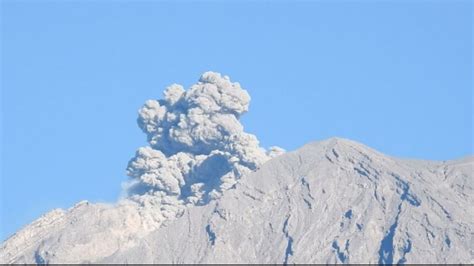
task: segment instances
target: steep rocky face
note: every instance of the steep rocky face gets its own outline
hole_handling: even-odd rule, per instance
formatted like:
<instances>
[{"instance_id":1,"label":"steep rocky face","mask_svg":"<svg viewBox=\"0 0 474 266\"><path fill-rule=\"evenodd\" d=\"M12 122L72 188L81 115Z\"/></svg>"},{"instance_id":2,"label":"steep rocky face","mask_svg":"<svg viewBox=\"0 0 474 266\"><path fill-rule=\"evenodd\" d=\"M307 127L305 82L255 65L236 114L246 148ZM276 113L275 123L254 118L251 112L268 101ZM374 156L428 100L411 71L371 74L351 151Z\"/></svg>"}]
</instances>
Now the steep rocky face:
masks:
<instances>
[{"instance_id":1,"label":"steep rocky face","mask_svg":"<svg viewBox=\"0 0 474 266\"><path fill-rule=\"evenodd\" d=\"M163 221L155 221L153 207L143 206L131 201L123 201L114 205L81 203L66 211L56 210L39 219L4 242L0 248L0 261L6 263L78 263L82 262L159 263L208 263L213 262L258 263L474 263L472 250L474 223L473 211L474 195L473 173L474 159L440 162L401 160L387 156L355 142L335 138L325 141L309 144L298 150L282 155L267 162L258 170L242 177L237 184L220 197L203 206L187 205L181 216Z\"/></svg>"}]
</instances>

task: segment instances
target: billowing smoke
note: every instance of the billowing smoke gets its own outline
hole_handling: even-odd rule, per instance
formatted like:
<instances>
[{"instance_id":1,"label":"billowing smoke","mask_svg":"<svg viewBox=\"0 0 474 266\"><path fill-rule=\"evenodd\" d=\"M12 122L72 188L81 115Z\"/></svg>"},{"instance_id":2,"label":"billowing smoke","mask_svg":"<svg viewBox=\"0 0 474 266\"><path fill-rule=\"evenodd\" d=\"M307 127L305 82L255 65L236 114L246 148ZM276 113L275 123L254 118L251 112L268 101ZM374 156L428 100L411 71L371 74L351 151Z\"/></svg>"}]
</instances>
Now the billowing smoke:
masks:
<instances>
[{"instance_id":1,"label":"billowing smoke","mask_svg":"<svg viewBox=\"0 0 474 266\"><path fill-rule=\"evenodd\" d=\"M139 111L138 125L147 135L149 146L139 148L134 158L130 160L127 171L131 179L127 191L129 198L142 204L159 206L164 217L175 216L187 204L202 205L220 196L222 192L233 187L242 176L256 169L266 161L283 153L283 149L274 146L267 151L259 146L259 142L254 135L244 132L239 119L241 115L248 111L250 96L238 83L231 82L229 77L213 72L206 72L200 78L198 82L186 90L180 85L174 84L165 89L163 100L148 100Z\"/></svg>"}]
</instances>

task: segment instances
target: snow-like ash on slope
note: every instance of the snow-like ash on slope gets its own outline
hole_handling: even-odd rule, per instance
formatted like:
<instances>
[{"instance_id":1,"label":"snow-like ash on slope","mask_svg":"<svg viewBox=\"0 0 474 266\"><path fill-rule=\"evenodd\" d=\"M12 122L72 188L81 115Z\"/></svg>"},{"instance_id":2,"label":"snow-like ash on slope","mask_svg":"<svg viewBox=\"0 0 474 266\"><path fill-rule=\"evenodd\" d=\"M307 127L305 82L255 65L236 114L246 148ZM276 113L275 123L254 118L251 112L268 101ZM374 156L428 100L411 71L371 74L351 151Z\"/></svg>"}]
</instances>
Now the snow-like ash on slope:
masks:
<instances>
[{"instance_id":1,"label":"snow-like ash on slope","mask_svg":"<svg viewBox=\"0 0 474 266\"><path fill-rule=\"evenodd\" d=\"M337 138L306 145L293 152L282 155L264 164L256 171L242 177L235 189L228 190L219 198L199 207L189 206L180 218L173 219L161 218L162 211L154 205L148 208L128 199L114 205L82 202L67 210L55 210L33 222L0 245L0 263L16 264L95 263L175 264L218 263L252 264L347 263L396 264L473 263L472 240L474 233L474 170L474 156L462 160L441 162L399 159L385 155L356 142Z\"/></svg>"},{"instance_id":2,"label":"snow-like ash on slope","mask_svg":"<svg viewBox=\"0 0 474 266\"><path fill-rule=\"evenodd\" d=\"M150 146L139 148L135 156L129 163L127 173L132 178L128 190L129 198L145 205L159 206L164 217L172 217L179 213L186 204L204 204L220 196L222 192L232 187L242 175L255 170L266 161L284 152L281 148L272 147L267 151L259 146L259 142L254 135L244 132L243 127L239 120L240 116L248 110L250 97L246 90L242 89L239 83L234 83L227 77L214 72L206 72L200 78L198 82L185 91L181 85L173 84L164 91L164 100L148 100L139 111L138 125L147 135Z\"/></svg>"}]
</instances>

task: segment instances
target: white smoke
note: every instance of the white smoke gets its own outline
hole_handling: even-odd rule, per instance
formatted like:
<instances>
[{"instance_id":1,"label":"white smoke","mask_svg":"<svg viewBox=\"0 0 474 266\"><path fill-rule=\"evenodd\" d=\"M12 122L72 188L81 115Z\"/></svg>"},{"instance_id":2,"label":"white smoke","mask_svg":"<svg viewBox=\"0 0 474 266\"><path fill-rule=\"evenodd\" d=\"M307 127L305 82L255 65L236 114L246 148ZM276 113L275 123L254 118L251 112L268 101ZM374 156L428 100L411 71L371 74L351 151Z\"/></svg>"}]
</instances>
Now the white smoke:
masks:
<instances>
[{"instance_id":1,"label":"white smoke","mask_svg":"<svg viewBox=\"0 0 474 266\"><path fill-rule=\"evenodd\" d=\"M283 149L274 146L267 151L259 146L259 142L254 135L244 132L239 120L240 116L248 110L250 97L246 90L242 89L239 83L234 83L226 76L213 72L206 72L200 77L199 82L193 85L186 91L181 85L173 84L164 91L164 100L148 100L139 111L138 125L147 135L150 146L139 148L134 158L129 161L127 173L131 178L127 191L129 198L144 205L159 206L163 217L172 217L179 213L186 204L204 204L220 196L222 192L233 187L243 175L255 170L266 161L283 153Z\"/></svg>"}]
</instances>

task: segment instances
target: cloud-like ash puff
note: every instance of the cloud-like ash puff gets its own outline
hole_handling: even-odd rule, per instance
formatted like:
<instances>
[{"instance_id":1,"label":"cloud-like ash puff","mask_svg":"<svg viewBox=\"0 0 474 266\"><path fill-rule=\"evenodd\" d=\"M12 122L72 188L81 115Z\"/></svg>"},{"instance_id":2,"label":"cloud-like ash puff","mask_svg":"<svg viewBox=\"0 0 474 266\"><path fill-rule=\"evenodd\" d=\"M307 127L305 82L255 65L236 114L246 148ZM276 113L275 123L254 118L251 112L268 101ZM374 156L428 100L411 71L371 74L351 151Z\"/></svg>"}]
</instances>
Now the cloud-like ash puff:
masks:
<instances>
[{"instance_id":1,"label":"cloud-like ash puff","mask_svg":"<svg viewBox=\"0 0 474 266\"><path fill-rule=\"evenodd\" d=\"M229 77L213 72L206 72L200 78L198 82L185 91L181 85L173 84L164 91L164 100L148 100L139 111L138 125L147 135L150 146L139 148L135 156L129 163L127 171L132 180L128 188L129 198L145 205L149 204L159 206L164 217L174 216L187 204L202 205L220 196L222 192L232 187L240 177L256 169L266 161L283 153L283 149L274 146L267 151L259 146L259 142L254 135L244 132L239 119L241 115L248 111L250 96L238 83L231 82Z\"/></svg>"}]
</instances>

